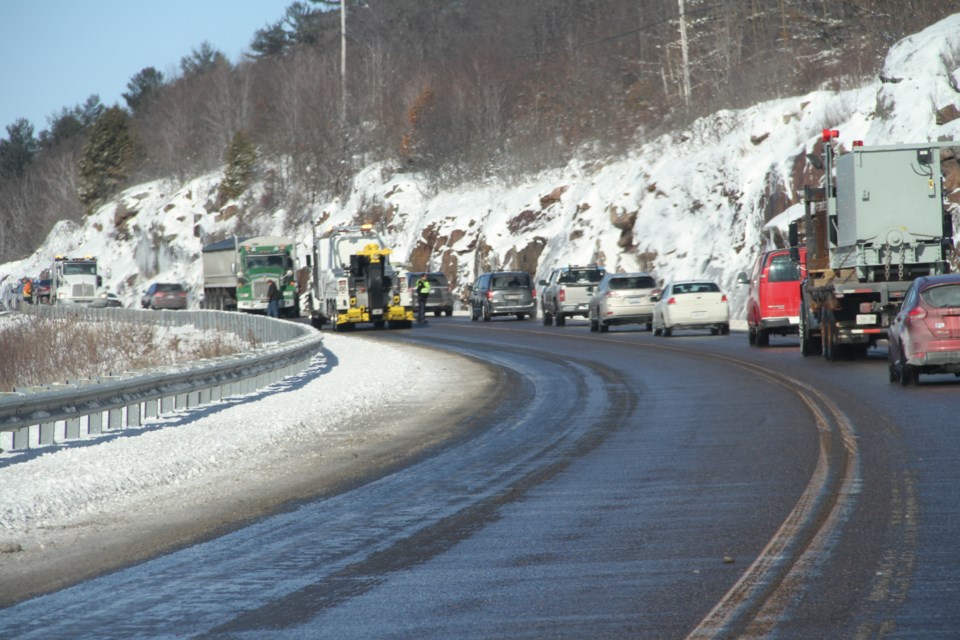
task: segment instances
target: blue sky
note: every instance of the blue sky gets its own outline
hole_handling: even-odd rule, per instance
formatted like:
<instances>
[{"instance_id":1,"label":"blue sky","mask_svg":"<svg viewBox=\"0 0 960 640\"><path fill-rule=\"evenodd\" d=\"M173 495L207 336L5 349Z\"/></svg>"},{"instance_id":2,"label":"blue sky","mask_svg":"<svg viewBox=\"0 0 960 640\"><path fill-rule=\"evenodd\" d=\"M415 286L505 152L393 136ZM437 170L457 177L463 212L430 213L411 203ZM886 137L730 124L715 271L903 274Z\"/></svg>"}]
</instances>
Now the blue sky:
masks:
<instances>
[{"instance_id":1,"label":"blue sky","mask_svg":"<svg viewBox=\"0 0 960 640\"><path fill-rule=\"evenodd\" d=\"M7 138L6 127L23 116L34 125L35 135L47 128L49 115L82 103L92 94L97 94L105 105L127 106L122 98L128 81L143 68L153 66L167 77L179 67L179 60L207 41L234 63L248 50L255 31L279 20L293 0L0 0L0 88L0 137Z\"/></svg>"}]
</instances>

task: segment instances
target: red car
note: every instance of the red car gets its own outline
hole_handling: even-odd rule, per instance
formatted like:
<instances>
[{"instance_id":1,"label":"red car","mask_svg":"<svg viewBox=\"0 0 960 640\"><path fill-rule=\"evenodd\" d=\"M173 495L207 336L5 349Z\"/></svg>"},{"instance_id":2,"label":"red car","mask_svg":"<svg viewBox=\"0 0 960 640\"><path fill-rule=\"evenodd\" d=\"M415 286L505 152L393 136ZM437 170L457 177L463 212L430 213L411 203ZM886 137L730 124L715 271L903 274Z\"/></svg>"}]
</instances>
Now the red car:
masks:
<instances>
[{"instance_id":1,"label":"red car","mask_svg":"<svg viewBox=\"0 0 960 640\"><path fill-rule=\"evenodd\" d=\"M804 276L805 266L805 249L800 248L800 265L791 260L790 249L777 249L764 252L759 256L749 276L745 273L739 274L737 281L740 285L749 284L749 289L746 312L747 317L749 345L768 346L770 334L785 335L798 333L800 309L800 282Z\"/></svg>"},{"instance_id":2,"label":"red car","mask_svg":"<svg viewBox=\"0 0 960 640\"><path fill-rule=\"evenodd\" d=\"M899 381L904 387L917 384L919 374L950 373L960 376L960 274L947 274L916 278L908 289L898 313L887 329L889 378L891 382Z\"/></svg>"}]
</instances>

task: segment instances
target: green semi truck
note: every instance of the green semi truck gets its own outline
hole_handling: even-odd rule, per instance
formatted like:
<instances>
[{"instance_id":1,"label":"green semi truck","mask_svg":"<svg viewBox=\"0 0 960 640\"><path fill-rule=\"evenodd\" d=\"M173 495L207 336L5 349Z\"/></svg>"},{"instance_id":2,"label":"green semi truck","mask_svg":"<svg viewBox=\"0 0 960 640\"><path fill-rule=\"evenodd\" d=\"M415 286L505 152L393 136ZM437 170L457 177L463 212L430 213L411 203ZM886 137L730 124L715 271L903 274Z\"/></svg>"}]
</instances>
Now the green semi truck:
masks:
<instances>
[{"instance_id":1,"label":"green semi truck","mask_svg":"<svg viewBox=\"0 0 960 640\"><path fill-rule=\"evenodd\" d=\"M267 291L271 279L282 289L283 298L280 304L280 315L284 317L298 317L300 313L296 274L298 268L295 244L291 238L276 236L260 236L245 238L232 237L218 242L205 245L202 250L204 289L204 309L236 310L249 313L266 313L268 300Z\"/></svg>"}]
</instances>

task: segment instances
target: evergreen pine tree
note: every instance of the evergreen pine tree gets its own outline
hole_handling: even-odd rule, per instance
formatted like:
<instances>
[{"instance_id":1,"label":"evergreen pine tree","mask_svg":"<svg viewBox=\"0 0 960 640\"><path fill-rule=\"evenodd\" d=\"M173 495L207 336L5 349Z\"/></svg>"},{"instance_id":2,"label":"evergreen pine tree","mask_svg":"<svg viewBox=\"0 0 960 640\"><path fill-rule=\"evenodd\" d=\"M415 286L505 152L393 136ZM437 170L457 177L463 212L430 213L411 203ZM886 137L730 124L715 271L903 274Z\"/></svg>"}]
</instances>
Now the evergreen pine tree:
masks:
<instances>
[{"instance_id":1,"label":"evergreen pine tree","mask_svg":"<svg viewBox=\"0 0 960 640\"><path fill-rule=\"evenodd\" d=\"M221 206L228 201L239 197L250 185L253 179L255 166L257 159L257 153L255 147L247 134L239 130L234 136L232 141L227 150L225 159L227 164L224 177L218 189L218 198Z\"/></svg>"},{"instance_id":2,"label":"evergreen pine tree","mask_svg":"<svg viewBox=\"0 0 960 640\"><path fill-rule=\"evenodd\" d=\"M34 129L28 120L22 118L6 127L8 139L0 139L0 177L6 178L21 176L32 161L37 150L38 143L34 136Z\"/></svg>"},{"instance_id":3,"label":"evergreen pine tree","mask_svg":"<svg viewBox=\"0 0 960 640\"><path fill-rule=\"evenodd\" d=\"M153 67L146 67L132 77L127 86L129 93L124 93L123 97L131 111L136 114L143 110L159 92L163 85L163 75Z\"/></svg>"},{"instance_id":4,"label":"evergreen pine tree","mask_svg":"<svg viewBox=\"0 0 960 640\"><path fill-rule=\"evenodd\" d=\"M78 194L82 202L89 207L111 196L127 178L134 159L135 145L128 114L121 108L114 106L104 111L92 126L80 160L80 185Z\"/></svg>"}]
</instances>

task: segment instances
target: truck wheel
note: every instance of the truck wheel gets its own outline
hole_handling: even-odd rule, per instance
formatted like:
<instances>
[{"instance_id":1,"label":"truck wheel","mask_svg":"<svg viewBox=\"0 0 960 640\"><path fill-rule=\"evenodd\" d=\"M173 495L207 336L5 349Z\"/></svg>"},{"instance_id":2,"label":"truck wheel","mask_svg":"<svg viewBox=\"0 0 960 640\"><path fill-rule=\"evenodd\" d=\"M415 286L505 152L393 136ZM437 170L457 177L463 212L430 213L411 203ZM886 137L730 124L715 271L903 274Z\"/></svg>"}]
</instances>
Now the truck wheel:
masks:
<instances>
[{"instance_id":1,"label":"truck wheel","mask_svg":"<svg viewBox=\"0 0 960 640\"><path fill-rule=\"evenodd\" d=\"M822 357L828 361L833 362L837 360L838 354L838 346L835 341L835 330L833 314L828 312L824 312L821 322L821 327Z\"/></svg>"},{"instance_id":2,"label":"truck wheel","mask_svg":"<svg viewBox=\"0 0 960 640\"><path fill-rule=\"evenodd\" d=\"M599 321L592 318L591 317L589 321L590 331L593 332L598 332L599 330Z\"/></svg>"},{"instance_id":3,"label":"truck wheel","mask_svg":"<svg viewBox=\"0 0 960 640\"><path fill-rule=\"evenodd\" d=\"M475 307L471 305L470 311L471 321L478 321L479 319L479 313Z\"/></svg>"},{"instance_id":4,"label":"truck wheel","mask_svg":"<svg viewBox=\"0 0 960 640\"><path fill-rule=\"evenodd\" d=\"M758 328L756 334L756 345L759 347L765 347L769 346L769 332L766 330Z\"/></svg>"},{"instance_id":5,"label":"truck wheel","mask_svg":"<svg viewBox=\"0 0 960 640\"><path fill-rule=\"evenodd\" d=\"M748 327L748 344L751 346L755 346L757 343L757 336L756 331L753 327Z\"/></svg>"},{"instance_id":6,"label":"truck wheel","mask_svg":"<svg viewBox=\"0 0 960 640\"><path fill-rule=\"evenodd\" d=\"M555 316L555 324L558 328L559 327L565 326L565 320L566 320L565 316L561 313Z\"/></svg>"},{"instance_id":7,"label":"truck wheel","mask_svg":"<svg viewBox=\"0 0 960 640\"><path fill-rule=\"evenodd\" d=\"M483 304L482 309L482 315L483 321L488 322L491 320L492 316L489 307Z\"/></svg>"},{"instance_id":8,"label":"truck wheel","mask_svg":"<svg viewBox=\"0 0 960 640\"><path fill-rule=\"evenodd\" d=\"M447 308L444 312L445 316L449 317L452 316L453 312L453 309L451 308Z\"/></svg>"},{"instance_id":9,"label":"truck wheel","mask_svg":"<svg viewBox=\"0 0 960 640\"><path fill-rule=\"evenodd\" d=\"M552 326L553 318L551 314L545 310L543 312L543 326Z\"/></svg>"},{"instance_id":10,"label":"truck wheel","mask_svg":"<svg viewBox=\"0 0 960 640\"><path fill-rule=\"evenodd\" d=\"M436 317L440 317L443 310L437 309L434 311L434 316Z\"/></svg>"},{"instance_id":11,"label":"truck wheel","mask_svg":"<svg viewBox=\"0 0 960 640\"><path fill-rule=\"evenodd\" d=\"M819 341L810 335L807 312L805 304L801 304L799 320L798 332L800 340L800 347L801 355L805 357L813 355L819 351L821 346Z\"/></svg>"},{"instance_id":12,"label":"truck wheel","mask_svg":"<svg viewBox=\"0 0 960 640\"><path fill-rule=\"evenodd\" d=\"M599 321L599 327L598 327L600 332L607 332L609 331L609 327L610 325L601 321L600 323Z\"/></svg>"}]
</instances>

